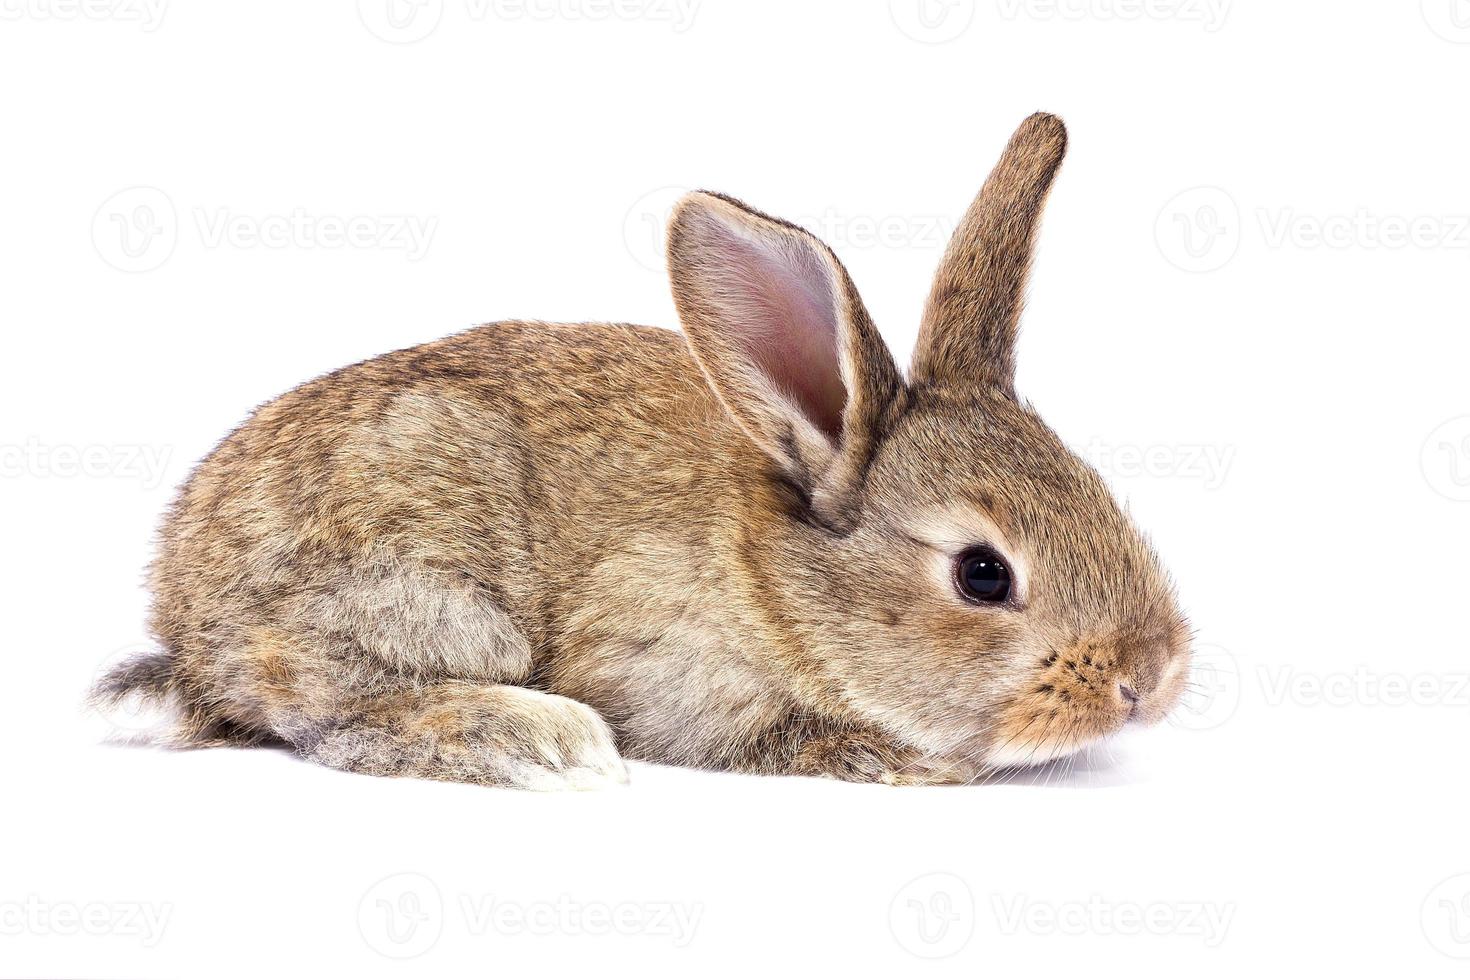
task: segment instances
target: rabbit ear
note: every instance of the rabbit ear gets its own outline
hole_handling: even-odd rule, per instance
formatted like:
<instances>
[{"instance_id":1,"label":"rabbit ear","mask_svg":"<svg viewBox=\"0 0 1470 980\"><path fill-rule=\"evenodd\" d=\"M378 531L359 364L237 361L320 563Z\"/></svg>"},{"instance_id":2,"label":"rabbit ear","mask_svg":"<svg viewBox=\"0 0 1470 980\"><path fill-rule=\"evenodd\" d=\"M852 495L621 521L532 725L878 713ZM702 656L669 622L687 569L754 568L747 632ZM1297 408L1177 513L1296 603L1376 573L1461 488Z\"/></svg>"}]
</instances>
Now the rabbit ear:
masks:
<instances>
[{"instance_id":1,"label":"rabbit ear","mask_svg":"<svg viewBox=\"0 0 1470 980\"><path fill-rule=\"evenodd\" d=\"M811 234L719 195L696 191L679 201L668 234L668 257L674 298L690 347L715 393L751 438L800 484L809 489L832 473L835 464L865 454L875 436L879 417L902 387L901 377L846 272L831 251Z\"/></svg>"},{"instance_id":2,"label":"rabbit ear","mask_svg":"<svg viewBox=\"0 0 1470 980\"><path fill-rule=\"evenodd\" d=\"M1037 112L1019 127L953 236L936 275L922 323L910 373L915 382L946 386L993 385L1011 393L1015 366L1014 353L1025 284L1044 201L1063 158L1067 141L1065 126L1056 116Z\"/></svg>"}]
</instances>

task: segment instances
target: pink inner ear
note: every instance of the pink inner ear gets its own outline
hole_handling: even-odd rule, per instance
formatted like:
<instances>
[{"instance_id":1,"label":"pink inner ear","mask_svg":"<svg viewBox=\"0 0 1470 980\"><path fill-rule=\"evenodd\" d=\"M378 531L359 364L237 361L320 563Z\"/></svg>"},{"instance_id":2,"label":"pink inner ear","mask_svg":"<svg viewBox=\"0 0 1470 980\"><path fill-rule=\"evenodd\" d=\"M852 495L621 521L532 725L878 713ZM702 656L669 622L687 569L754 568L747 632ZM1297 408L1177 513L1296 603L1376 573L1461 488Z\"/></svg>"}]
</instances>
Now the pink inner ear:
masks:
<instances>
[{"instance_id":1,"label":"pink inner ear","mask_svg":"<svg viewBox=\"0 0 1470 980\"><path fill-rule=\"evenodd\" d=\"M718 238L719 289L724 325L754 367L777 389L790 399L817 428L834 439L840 437L847 394L841 372L837 315L830 266L811 244L793 236L772 240L751 240L730 229L723 229Z\"/></svg>"}]
</instances>

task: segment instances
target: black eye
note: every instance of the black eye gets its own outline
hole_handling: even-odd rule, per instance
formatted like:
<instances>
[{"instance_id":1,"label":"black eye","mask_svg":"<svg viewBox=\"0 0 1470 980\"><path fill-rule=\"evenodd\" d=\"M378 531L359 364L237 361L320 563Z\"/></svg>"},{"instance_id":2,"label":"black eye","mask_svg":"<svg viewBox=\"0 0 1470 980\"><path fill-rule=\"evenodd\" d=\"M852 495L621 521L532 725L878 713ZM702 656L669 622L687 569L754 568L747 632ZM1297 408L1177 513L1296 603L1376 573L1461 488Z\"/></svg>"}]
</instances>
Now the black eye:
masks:
<instances>
[{"instance_id":1,"label":"black eye","mask_svg":"<svg viewBox=\"0 0 1470 980\"><path fill-rule=\"evenodd\" d=\"M1009 596L1011 588L1011 576L1009 568L1002 557L989 547L974 547L959 556L956 569L958 586L965 598L978 603L1003 603Z\"/></svg>"}]
</instances>

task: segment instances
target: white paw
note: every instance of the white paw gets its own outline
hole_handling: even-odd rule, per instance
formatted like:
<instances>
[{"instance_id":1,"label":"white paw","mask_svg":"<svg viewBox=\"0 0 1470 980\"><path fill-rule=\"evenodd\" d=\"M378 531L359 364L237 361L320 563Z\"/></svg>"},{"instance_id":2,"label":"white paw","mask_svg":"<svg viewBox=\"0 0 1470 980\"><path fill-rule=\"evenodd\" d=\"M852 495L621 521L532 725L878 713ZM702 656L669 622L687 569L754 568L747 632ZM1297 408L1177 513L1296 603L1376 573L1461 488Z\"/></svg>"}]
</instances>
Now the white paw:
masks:
<instances>
[{"instance_id":1,"label":"white paw","mask_svg":"<svg viewBox=\"0 0 1470 980\"><path fill-rule=\"evenodd\" d=\"M609 727L595 711L580 702L553 694L509 687L503 715L511 730L506 739L507 757L504 778L506 784L520 788L545 791L603 789L628 783L628 774Z\"/></svg>"},{"instance_id":2,"label":"white paw","mask_svg":"<svg viewBox=\"0 0 1470 980\"><path fill-rule=\"evenodd\" d=\"M518 789L543 792L583 791L604 790L626 785L627 781L626 770L615 774L588 768L577 768L554 770L533 766L521 766L513 773L510 785Z\"/></svg>"}]
</instances>

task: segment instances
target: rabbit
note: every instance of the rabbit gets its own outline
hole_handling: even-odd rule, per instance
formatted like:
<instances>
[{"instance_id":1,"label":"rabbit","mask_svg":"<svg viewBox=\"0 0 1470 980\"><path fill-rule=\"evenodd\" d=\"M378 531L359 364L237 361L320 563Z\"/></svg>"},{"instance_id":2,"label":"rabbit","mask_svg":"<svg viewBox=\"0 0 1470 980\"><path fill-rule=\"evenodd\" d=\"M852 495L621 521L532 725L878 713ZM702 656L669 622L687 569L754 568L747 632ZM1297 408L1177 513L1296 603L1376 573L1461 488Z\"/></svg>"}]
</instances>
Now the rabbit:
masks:
<instances>
[{"instance_id":1,"label":"rabbit","mask_svg":"<svg viewBox=\"0 0 1470 980\"><path fill-rule=\"evenodd\" d=\"M173 704L172 742L181 745L284 743L306 758L340 770L528 789L596 788L627 781L626 759L741 773L803 775L888 784L970 783L1000 769L1051 761L1172 710L1187 680L1190 634L1167 573L1095 471L1069 451L1013 389L1018 320L1040 212L1067 146L1060 119L1039 113L1023 122L953 236L931 289L907 378L899 371L842 264L813 234L716 193L690 192L674 208L666 251L681 332L624 324L494 323L341 369L268 402L196 467L166 517L151 574L151 629L161 649L113 669L93 691L99 702L137 694Z\"/></svg>"}]
</instances>

